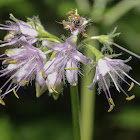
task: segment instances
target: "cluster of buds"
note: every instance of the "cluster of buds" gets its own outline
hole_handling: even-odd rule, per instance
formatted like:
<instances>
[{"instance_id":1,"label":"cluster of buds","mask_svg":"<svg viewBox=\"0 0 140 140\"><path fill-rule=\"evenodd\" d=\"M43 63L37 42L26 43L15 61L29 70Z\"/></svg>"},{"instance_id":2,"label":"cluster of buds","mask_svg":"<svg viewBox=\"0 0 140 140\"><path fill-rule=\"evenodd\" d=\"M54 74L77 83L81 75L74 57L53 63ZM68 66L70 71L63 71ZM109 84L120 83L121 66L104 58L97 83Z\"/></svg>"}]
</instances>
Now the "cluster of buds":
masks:
<instances>
[{"instance_id":1,"label":"cluster of buds","mask_svg":"<svg viewBox=\"0 0 140 140\"><path fill-rule=\"evenodd\" d=\"M36 96L39 97L46 91L48 90L50 95L57 99L63 89L64 84L68 83L72 86L76 86L78 82L78 74L81 74L80 67L80 62L85 65L92 65L93 61L92 59L85 56L80 52L78 50L79 47L77 42L78 38L78 34L82 34L85 38L85 39L81 41L80 45L83 44L87 48L91 50L96 57L96 71L95 76L92 84L87 88L92 89L97 81L98 83L98 91L99 93L103 90L107 98L110 107L108 111L109 112L113 109L115 105L113 100L109 89L112 83L113 83L116 88L119 92L123 92L127 96L125 100L130 100L134 98L134 95L130 96L124 91L120 84L120 80L121 81L125 82L129 87L128 91L130 91L134 85L134 83L140 85L140 84L132 78L127 74L132 68L125 63L129 61L129 59L125 60L117 59L111 59L110 57L118 56L116 54L108 56L104 50L101 52L94 47L88 44L84 43L89 40L96 39L100 41L104 46L107 51L112 54L113 50L112 51L111 45L120 46L112 42L114 41L112 38L120 34L114 31L109 35L94 36L90 36L85 33L85 29L89 22L86 18L82 17L78 14L77 10L73 10L66 13L68 16L68 20L63 20L62 23L65 29L70 30L71 34L66 40L62 40L46 31L37 17L29 18L27 22L16 19L11 13L9 18L13 21L7 21L8 25L0 24L0 30L9 30L8 34L5 36L4 41L0 41L1 44L0 47L8 46L13 48L7 49L4 54L0 55L0 60L3 60L2 64L3 68L0 72L1 73L0 77L9 76L8 80L5 83L0 89L0 104L5 105L3 99L8 93L13 92L18 99L17 92L21 86L29 85L33 81L35 81L36 89ZM124 77L126 77L132 80L132 83L127 82ZM134 56L140 57L138 55L134 54ZM2 91L7 86L6 90Z\"/></svg>"}]
</instances>

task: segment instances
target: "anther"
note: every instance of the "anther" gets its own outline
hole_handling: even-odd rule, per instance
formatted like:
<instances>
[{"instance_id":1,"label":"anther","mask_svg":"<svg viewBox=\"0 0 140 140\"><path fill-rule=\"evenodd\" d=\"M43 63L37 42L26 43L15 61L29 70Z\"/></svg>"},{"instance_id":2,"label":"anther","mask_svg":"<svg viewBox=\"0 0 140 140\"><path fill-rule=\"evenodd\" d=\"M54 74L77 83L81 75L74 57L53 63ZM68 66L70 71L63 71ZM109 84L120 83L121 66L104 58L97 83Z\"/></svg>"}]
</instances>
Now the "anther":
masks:
<instances>
[{"instance_id":1,"label":"anther","mask_svg":"<svg viewBox=\"0 0 140 140\"><path fill-rule=\"evenodd\" d=\"M80 18L80 16L75 14L73 16L77 18Z\"/></svg>"},{"instance_id":2,"label":"anther","mask_svg":"<svg viewBox=\"0 0 140 140\"><path fill-rule=\"evenodd\" d=\"M111 112L113 110L114 106L112 105L110 105L110 107L108 111L109 112Z\"/></svg>"},{"instance_id":3,"label":"anther","mask_svg":"<svg viewBox=\"0 0 140 140\"><path fill-rule=\"evenodd\" d=\"M30 82L28 81L24 80L26 81L21 82L23 81L19 82L19 85L24 86ZM22 83L22 84L21 85L21 83Z\"/></svg>"},{"instance_id":4,"label":"anther","mask_svg":"<svg viewBox=\"0 0 140 140\"><path fill-rule=\"evenodd\" d=\"M27 80L23 81L28 84L29 82L30 81L25 81Z\"/></svg>"},{"instance_id":5,"label":"anther","mask_svg":"<svg viewBox=\"0 0 140 140\"><path fill-rule=\"evenodd\" d=\"M65 68L65 70L75 70L77 68L73 67L69 67L71 68Z\"/></svg>"},{"instance_id":6,"label":"anther","mask_svg":"<svg viewBox=\"0 0 140 140\"><path fill-rule=\"evenodd\" d=\"M72 21L72 28L74 31L75 25Z\"/></svg>"},{"instance_id":7,"label":"anther","mask_svg":"<svg viewBox=\"0 0 140 140\"><path fill-rule=\"evenodd\" d=\"M43 68L41 72L43 78L45 79L46 77L44 73L44 72Z\"/></svg>"},{"instance_id":8,"label":"anther","mask_svg":"<svg viewBox=\"0 0 140 140\"><path fill-rule=\"evenodd\" d=\"M59 93L52 87L54 86L50 85L51 88L55 93Z\"/></svg>"},{"instance_id":9,"label":"anther","mask_svg":"<svg viewBox=\"0 0 140 140\"><path fill-rule=\"evenodd\" d=\"M135 98L135 95L133 95L131 96L126 98L126 100L130 101L131 100Z\"/></svg>"},{"instance_id":10,"label":"anther","mask_svg":"<svg viewBox=\"0 0 140 140\"><path fill-rule=\"evenodd\" d=\"M14 88L13 91L13 92L15 96L19 99L19 97L16 92Z\"/></svg>"},{"instance_id":11,"label":"anther","mask_svg":"<svg viewBox=\"0 0 140 140\"><path fill-rule=\"evenodd\" d=\"M134 88L134 83L132 81L131 84L128 90L128 91L132 90L133 86Z\"/></svg>"},{"instance_id":12,"label":"anther","mask_svg":"<svg viewBox=\"0 0 140 140\"><path fill-rule=\"evenodd\" d=\"M19 62L17 61L8 61L8 63L13 64L15 64Z\"/></svg>"},{"instance_id":13,"label":"anther","mask_svg":"<svg viewBox=\"0 0 140 140\"><path fill-rule=\"evenodd\" d=\"M73 11L68 11L66 14L66 15L73 14Z\"/></svg>"},{"instance_id":14,"label":"anther","mask_svg":"<svg viewBox=\"0 0 140 140\"><path fill-rule=\"evenodd\" d=\"M114 106L115 106L114 102L112 98L109 98L110 103Z\"/></svg>"},{"instance_id":15,"label":"anther","mask_svg":"<svg viewBox=\"0 0 140 140\"><path fill-rule=\"evenodd\" d=\"M77 86L77 83L75 83L71 86Z\"/></svg>"},{"instance_id":16,"label":"anther","mask_svg":"<svg viewBox=\"0 0 140 140\"><path fill-rule=\"evenodd\" d=\"M50 58L50 61L54 58L57 52L55 51L54 50Z\"/></svg>"},{"instance_id":17,"label":"anther","mask_svg":"<svg viewBox=\"0 0 140 140\"><path fill-rule=\"evenodd\" d=\"M0 104L5 105L5 103L0 96Z\"/></svg>"},{"instance_id":18,"label":"anther","mask_svg":"<svg viewBox=\"0 0 140 140\"><path fill-rule=\"evenodd\" d=\"M0 103L0 104L5 105L5 103L0 96ZM0 95L1 95L2 91L1 89L0 91Z\"/></svg>"},{"instance_id":19,"label":"anther","mask_svg":"<svg viewBox=\"0 0 140 140\"><path fill-rule=\"evenodd\" d=\"M65 19L64 21L63 19L62 23L65 28L66 26Z\"/></svg>"},{"instance_id":20,"label":"anther","mask_svg":"<svg viewBox=\"0 0 140 140\"><path fill-rule=\"evenodd\" d=\"M82 35L85 37L91 37L87 34L83 33Z\"/></svg>"}]
</instances>

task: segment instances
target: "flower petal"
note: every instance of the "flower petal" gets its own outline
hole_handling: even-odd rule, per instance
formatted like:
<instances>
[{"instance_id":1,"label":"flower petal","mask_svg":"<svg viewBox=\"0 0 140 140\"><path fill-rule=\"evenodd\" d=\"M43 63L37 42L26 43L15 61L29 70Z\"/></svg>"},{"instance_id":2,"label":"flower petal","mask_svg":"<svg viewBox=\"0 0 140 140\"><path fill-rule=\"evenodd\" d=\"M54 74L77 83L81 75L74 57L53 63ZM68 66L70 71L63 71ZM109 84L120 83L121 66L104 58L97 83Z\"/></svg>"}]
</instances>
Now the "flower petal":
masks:
<instances>
[{"instance_id":1,"label":"flower petal","mask_svg":"<svg viewBox=\"0 0 140 140\"><path fill-rule=\"evenodd\" d=\"M22 21L21 21L19 22L18 23L19 27L22 34L32 36L37 36L38 34L38 32L29 25L26 23Z\"/></svg>"},{"instance_id":2,"label":"flower petal","mask_svg":"<svg viewBox=\"0 0 140 140\"><path fill-rule=\"evenodd\" d=\"M87 65L93 62L91 58L88 58L78 51L75 51L74 58L86 65Z\"/></svg>"},{"instance_id":3,"label":"flower petal","mask_svg":"<svg viewBox=\"0 0 140 140\"><path fill-rule=\"evenodd\" d=\"M57 51L61 51L65 46L65 44L63 43L59 43L47 41L43 40L45 41L42 41L42 45L48 49L50 50Z\"/></svg>"},{"instance_id":4,"label":"flower petal","mask_svg":"<svg viewBox=\"0 0 140 140\"><path fill-rule=\"evenodd\" d=\"M61 75L58 74L57 72L54 72L48 75L46 80L46 84L50 93L53 93L54 91L57 88L57 86L59 86L61 82ZM52 87L54 88L52 89ZM53 90L53 89L55 89Z\"/></svg>"},{"instance_id":5,"label":"flower petal","mask_svg":"<svg viewBox=\"0 0 140 140\"><path fill-rule=\"evenodd\" d=\"M68 81L71 85L77 84L78 79L77 72L77 67L76 63L74 59L73 60L71 59L67 62L66 67L68 69L69 67L69 70L67 70L66 71L66 77ZM70 71L70 67L71 68L76 68L71 70Z\"/></svg>"},{"instance_id":6,"label":"flower petal","mask_svg":"<svg viewBox=\"0 0 140 140\"><path fill-rule=\"evenodd\" d=\"M98 77L96 76L98 76L97 71L96 71L92 84L89 86L86 87L91 90L94 88L94 87L97 81Z\"/></svg>"}]
</instances>

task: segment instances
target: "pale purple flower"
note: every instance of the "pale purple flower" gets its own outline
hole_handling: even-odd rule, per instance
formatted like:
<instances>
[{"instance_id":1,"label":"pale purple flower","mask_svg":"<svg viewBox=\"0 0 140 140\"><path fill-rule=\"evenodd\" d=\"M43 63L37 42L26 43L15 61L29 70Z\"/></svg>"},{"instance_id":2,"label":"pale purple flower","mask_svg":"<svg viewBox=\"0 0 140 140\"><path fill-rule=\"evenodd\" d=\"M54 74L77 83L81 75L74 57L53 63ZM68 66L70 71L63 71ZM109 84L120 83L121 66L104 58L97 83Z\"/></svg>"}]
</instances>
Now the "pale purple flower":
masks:
<instances>
[{"instance_id":1,"label":"pale purple flower","mask_svg":"<svg viewBox=\"0 0 140 140\"><path fill-rule=\"evenodd\" d=\"M4 44L0 45L0 47L2 47L12 45L21 45L20 38L24 36L29 43L32 44L36 42L37 40L36 36L38 36L38 32L30 26L30 25L23 21L17 19L12 15L10 15L10 18L14 21L10 21L6 22L8 23L8 25L0 24L1 28L0 26L0 30L7 30L10 32L6 35L5 40L6 41L2 41L0 42Z\"/></svg>"},{"instance_id":2,"label":"pale purple flower","mask_svg":"<svg viewBox=\"0 0 140 140\"><path fill-rule=\"evenodd\" d=\"M46 63L44 67L44 73L49 76L50 74L54 73L57 75L49 79L50 82L46 82L50 85L49 83L54 83L52 84L51 84L51 88L54 89L61 83L61 79L65 80L65 77L71 85L76 85L78 80L78 71L79 73L78 66L78 62L81 62L86 65L87 65L93 61L89 58L88 58L78 51L76 49L76 45L77 37L76 35L72 35L72 36L68 38L65 42L66 43L52 43L45 41L43 41L43 46L47 47L49 50L53 50L56 54L54 58ZM52 80L53 82L50 81Z\"/></svg>"},{"instance_id":3,"label":"pale purple flower","mask_svg":"<svg viewBox=\"0 0 140 140\"><path fill-rule=\"evenodd\" d=\"M117 90L120 92L122 91L127 97L126 96L126 100L130 100L134 98L135 97L134 95L130 96L124 91L120 84L121 81L125 82L129 87L128 91L130 91L135 83L139 85L140 85L140 83L139 83L132 78L127 74L132 68L129 66L125 64L129 60L114 59L110 59L106 57L103 58L98 60L98 63L97 63L95 76L93 80L93 83L87 88L92 89L97 81L98 83L99 90L98 88L99 94L101 89L104 91L107 98L108 102L110 106L110 109L107 111L110 112L113 108L115 106L112 98L111 95L109 88L110 88L112 83L113 83ZM126 77L133 81L131 84L123 78Z\"/></svg>"},{"instance_id":4,"label":"pale purple flower","mask_svg":"<svg viewBox=\"0 0 140 140\"><path fill-rule=\"evenodd\" d=\"M27 42L26 42L23 37L22 43L22 47L20 48L9 49L5 51L5 54L1 56L7 55L8 56L4 58L0 58L2 61L3 59L3 65L7 67L0 71L1 74L0 77L7 76L7 75L11 77L6 81L6 83L0 88L0 92L2 92L2 89L9 83L10 83L8 87L5 92L1 95L2 98L7 94L12 91L16 94L16 93L20 87L21 86L23 86L29 83L31 80L36 79L40 86L46 86L45 80L44 79L42 75L42 72L45 60L46 60L46 55L40 50L31 45Z\"/></svg>"}]
</instances>

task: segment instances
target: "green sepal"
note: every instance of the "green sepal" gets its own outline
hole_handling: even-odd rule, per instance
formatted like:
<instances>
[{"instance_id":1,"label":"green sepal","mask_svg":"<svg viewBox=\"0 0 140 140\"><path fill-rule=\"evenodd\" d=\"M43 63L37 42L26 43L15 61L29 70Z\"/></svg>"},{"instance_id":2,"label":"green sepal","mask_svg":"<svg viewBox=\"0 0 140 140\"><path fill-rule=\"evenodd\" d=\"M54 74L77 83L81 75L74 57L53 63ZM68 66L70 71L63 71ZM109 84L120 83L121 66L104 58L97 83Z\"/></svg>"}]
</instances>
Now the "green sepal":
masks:
<instances>
[{"instance_id":1,"label":"green sepal","mask_svg":"<svg viewBox=\"0 0 140 140\"><path fill-rule=\"evenodd\" d=\"M60 86L56 88L56 91L59 93L48 93L48 95L53 97L55 101L56 100L58 99L60 95L63 95L63 88L62 84L60 85L58 85Z\"/></svg>"},{"instance_id":2,"label":"green sepal","mask_svg":"<svg viewBox=\"0 0 140 140\"><path fill-rule=\"evenodd\" d=\"M47 86L45 84L42 86L41 87L37 81L36 82L35 84L36 88L36 97L38 98L47 90Z\"/></svg>"}]
</instances>

